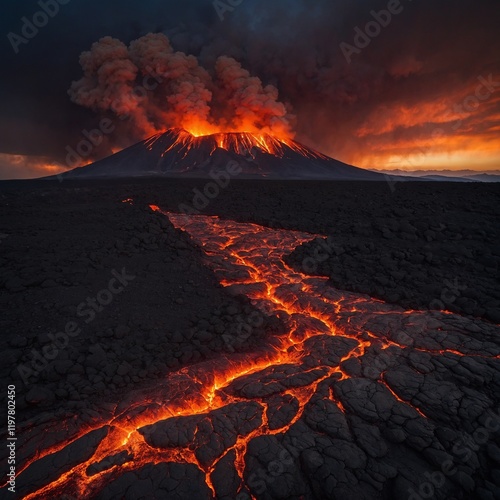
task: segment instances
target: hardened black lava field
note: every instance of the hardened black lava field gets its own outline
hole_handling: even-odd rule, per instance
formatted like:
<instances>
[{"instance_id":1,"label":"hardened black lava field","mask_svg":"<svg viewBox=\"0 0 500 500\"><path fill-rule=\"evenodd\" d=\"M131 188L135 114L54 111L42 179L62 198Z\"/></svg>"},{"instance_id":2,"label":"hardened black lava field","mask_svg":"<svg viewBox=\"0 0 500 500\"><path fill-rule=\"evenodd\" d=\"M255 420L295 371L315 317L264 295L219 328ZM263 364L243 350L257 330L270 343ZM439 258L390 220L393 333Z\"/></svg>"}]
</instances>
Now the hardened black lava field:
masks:
<instances>
[{"instance_id":1,"label":"hardened black lava field","mask_svg":"<svg viewBox=\"0 0 500 500\"><path fill-rule=\"evenodd\" d=\"M19 498L180 499L351 499L496 498L500 497L500 294L498 290L500 185L399 182L302 182L230 180L227 185L207 188L209 180L143 179L112 181L72 181L4 182L0 184L0 230L1 378L4 385L16 384L17 486Z\"/></svg>"}]
</instances>

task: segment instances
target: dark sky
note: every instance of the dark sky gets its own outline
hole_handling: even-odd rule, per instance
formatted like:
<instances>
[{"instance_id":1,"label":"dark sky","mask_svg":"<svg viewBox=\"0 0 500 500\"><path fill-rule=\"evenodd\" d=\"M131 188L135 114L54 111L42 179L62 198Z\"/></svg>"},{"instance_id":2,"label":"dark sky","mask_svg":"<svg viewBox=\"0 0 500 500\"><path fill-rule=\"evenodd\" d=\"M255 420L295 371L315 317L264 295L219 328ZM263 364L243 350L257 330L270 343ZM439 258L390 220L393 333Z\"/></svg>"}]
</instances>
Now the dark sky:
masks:
<instances>
[{"instance_id":1,"label":"dark sky","mask_svg":"<svg viewBox=\"0 0 500 500\"><path fill-rule=\"evenodd\" d=\"M368 46L352 54L350 64L343 53L341 43L354 45L355 27L362 29L373 19L372 13L396 5L398 1L358 0L244 0L221 20L211 0L155 1L132 2L125 0L69 0L28 43L19 45L17 55L8 37L9 32L20 36L24 16L30 20L40 9L39 2L6 0L2 8L0 57L3 69L0 87L0 178L30 177L65 168L66 147L76 145L82 138L82 130L95 127L102 116L72 102L68 94L72 82L82 77L79 55L102 37L109 35L127 43L149 33L166 33L175 50L196 56L202 66L211 72L218 57L225 55L235 58L253 75L278 88L280 101L288 105L295 116L296 139L344 161L369 168L475 168L481 170L500 169L500 36L500 2L496 0L401 0L398 12L377 36L369 38ZM121 136L118 129L105 149L97 149L92 155L99 157L109 153L110 144L122 147L142 137ZM479 87L481 99L473 99Z\"/></svg>"}]
</instances>

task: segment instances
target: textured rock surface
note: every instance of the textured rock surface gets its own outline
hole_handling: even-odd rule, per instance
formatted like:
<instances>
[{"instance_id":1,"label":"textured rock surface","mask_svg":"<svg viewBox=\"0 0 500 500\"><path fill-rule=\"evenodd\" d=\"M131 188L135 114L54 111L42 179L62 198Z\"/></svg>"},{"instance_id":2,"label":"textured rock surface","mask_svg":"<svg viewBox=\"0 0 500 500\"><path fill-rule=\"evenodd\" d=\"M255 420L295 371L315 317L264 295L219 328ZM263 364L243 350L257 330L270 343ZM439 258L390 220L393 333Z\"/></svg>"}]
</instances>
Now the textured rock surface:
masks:
<instances>
[{"instance_id":1,"label":"textured rock surface","mask_svg":"<svg viewBox=\"0 0 500 500\"><path fill-rule=\"evenodd\" d=\"M29 467L17 478L21 493L39 491L32 498L161 498L282 499L351 498L355 499L492 498L500 497L500 330L487 315L408 310L337 288L327 278L309 277L297 252L317 259L314 244L326 249L314 235L260 228L230 223L223 227L207 220L185 225L186 234L136 201L134 205L120 203L136 191L136 198L158 203L168 195L139 186L38 188L17 198L9 191L2 193L1 232L10 234L1 243L3 328L2 381L18 385L18 464ZM370 187L330 188L341 200L314 195L290 202L297 192L309 193L303 186L280 191L268 184L259 191L260 205L249 189L224 192L210 208L228 216L247 202L245 220L253 222L275 221L271 225L329 235L338 226L337 238L355 238L349 231L373 213L387 218L386 210L401 210L398 192L381 201L366 196L377 189ZM125 269L136 278L88 325L76 316L83 329L25 388L19 381L18 363L29 364L32 348L41 351L75 316L78 304L107 287L113 269ZM477 186L445 188L441 185L416 195L410 209L416 218L447 203L459 229L451 234L468 233L471 222L487 227L496 194ZM473 265L481 292L495 302L488 284L492 273ZM169 190L167 207L191 192L180 182L178 190ZM421 263L419 268L426 285L434 285L433 264ZM477 238L493 256L495 232ZM281 258L303 245L288 261L295 269L285 266ZM467 189L472 201L459 203L460 190ZM432 189L442 190L443 202L432 198ZM373 275L365 265L362 278L371 283ZM356 255L357 260L370 263L370 253ZM328 219L325 206L340 208ZM443 260L442 274L454 270ZM52 484L61 474L66 474L59 486ZM79 254L89 260L79 266Z\"/></svg>"}]
</instances>

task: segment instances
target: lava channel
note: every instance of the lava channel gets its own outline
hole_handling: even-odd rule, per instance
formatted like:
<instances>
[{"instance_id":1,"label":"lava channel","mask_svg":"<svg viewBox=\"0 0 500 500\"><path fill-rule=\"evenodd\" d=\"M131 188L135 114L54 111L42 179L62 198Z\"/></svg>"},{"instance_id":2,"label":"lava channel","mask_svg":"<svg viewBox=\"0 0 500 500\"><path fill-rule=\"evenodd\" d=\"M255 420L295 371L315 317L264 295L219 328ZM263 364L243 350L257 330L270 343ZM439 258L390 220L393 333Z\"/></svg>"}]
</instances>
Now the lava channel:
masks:
<instances>
[{"instance_id":1,"label":"lava channel","mask_svg":"<svg viewBox=\"0 0 500 500\"><path fill-rule=\"evenodd\" d=\"M353 361L360 362L372 352L401 352L412 347L413 339L408 341L373 327L381 317L404 326L432 313L402 310L371 298L332 289L325 278L306 275L285 265L283 258L301 244L316 239L318 235L274 229L204 216L190 216L167 213L173 225L187 232L204 251L207 263L230 293L246 295L263 316L278 315L285 326L285 333L267 338L268 347L249 353L231 353L167 374L148 390L134 391L105 417L84 424L76 418L67 429L68 438L44 447L42 438L37 452L22 465L18 480L20 484L31 479L41 467L63 460L64 465L47 471L42 480L27 485L26 499L64 498L112 498L109 492L102 496L107 487L132 472L149 471L161 466L183 465L195 481L201 477L203 498L216 498L221 487L220 470L228 477L236 477L236 492L244 498L256 498L258 494L250 483L247 452L253 441L263 436L284 436L302 421L309 404L328 404L343 413L353 411L353 406L336 388L353 377L344 369ZM426 419L425 411L404 400L388 384L382 368L379 377L371 377L381 391L385 391L414 418ZM62 424L42 427L49 443L65 432ZM80 449L81 461L75 464L68 457ZM449 351L450 356L475 355L469 352L463 354L455 349ZM175 476L173 469L168 469L168 475Z\"/></svg>"}]
</instances>

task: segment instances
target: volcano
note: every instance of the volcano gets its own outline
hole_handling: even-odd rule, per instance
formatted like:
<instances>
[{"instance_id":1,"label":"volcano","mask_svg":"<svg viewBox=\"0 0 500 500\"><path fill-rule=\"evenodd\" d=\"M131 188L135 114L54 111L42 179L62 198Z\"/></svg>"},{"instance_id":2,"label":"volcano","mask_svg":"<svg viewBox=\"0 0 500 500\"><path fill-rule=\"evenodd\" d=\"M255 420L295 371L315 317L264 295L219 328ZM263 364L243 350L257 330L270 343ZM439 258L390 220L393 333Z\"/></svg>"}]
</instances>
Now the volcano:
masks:
<instances>
[{"instance_id":1,"label":"volcano","mask_svg":"<svg viewBox=\"0 0 500 500\"><path fill-rule=\"evenodd\" d=\"M243 133L219 133L210 135L196 136L183 129L171 129L165 132L155 135L120 152L89 165L62 174L64 178L105 178L147 176L168 176L205 177L238 166L238 178L303 179L364 180L385 180L384 175L345 164L307 147L293 140L280 138L267 134Z\"/></svg>"}]
</instances>

